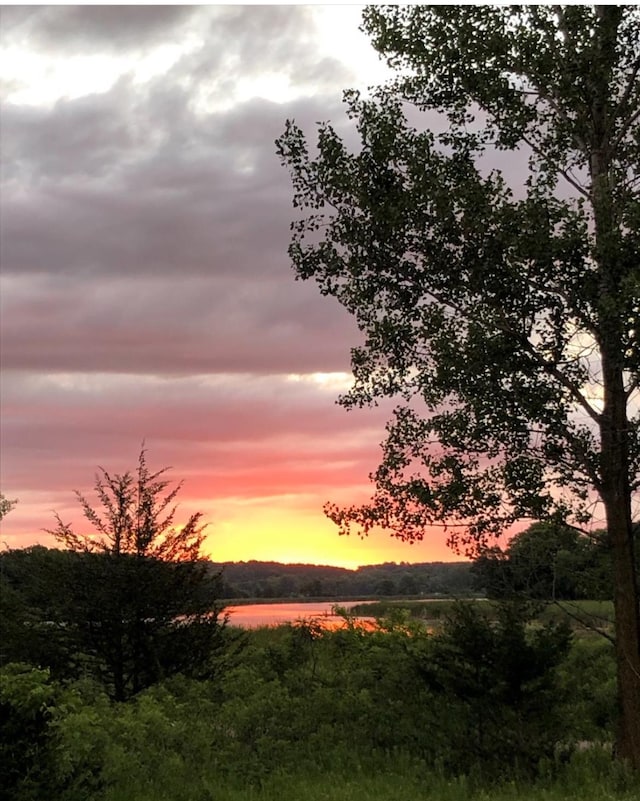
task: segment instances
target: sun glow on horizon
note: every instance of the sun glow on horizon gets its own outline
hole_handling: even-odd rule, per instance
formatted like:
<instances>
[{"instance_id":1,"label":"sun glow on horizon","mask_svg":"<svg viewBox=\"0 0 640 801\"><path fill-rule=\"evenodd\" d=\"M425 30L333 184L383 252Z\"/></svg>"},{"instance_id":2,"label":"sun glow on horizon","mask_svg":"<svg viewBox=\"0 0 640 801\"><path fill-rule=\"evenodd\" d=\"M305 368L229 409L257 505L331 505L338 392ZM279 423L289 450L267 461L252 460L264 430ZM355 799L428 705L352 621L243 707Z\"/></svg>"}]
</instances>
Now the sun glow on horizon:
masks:
<instances>
[{"instance_id":1,"label":"sun glow on horizon","mask_svg":"<svg viewBox=\"0 0 640 801\"><path fill-rule=\"evenodd\" d=\"M427 533L423 541L412 545L401 541L382 530L372 532L367 538L361 538L356 535L340 536L337 527L316 507L317 499L309 499L306 504L301 504L298 499L292 499L288 503L255 505L224 509L223 514L207 531L207 536L203 549L207 556L215 562L259 561L301 564L329 565L354 569L360 566L388 562L415 562L458 561L462 558L445 545L446 536L440 528Z\"/></svg>"}]
</instances>

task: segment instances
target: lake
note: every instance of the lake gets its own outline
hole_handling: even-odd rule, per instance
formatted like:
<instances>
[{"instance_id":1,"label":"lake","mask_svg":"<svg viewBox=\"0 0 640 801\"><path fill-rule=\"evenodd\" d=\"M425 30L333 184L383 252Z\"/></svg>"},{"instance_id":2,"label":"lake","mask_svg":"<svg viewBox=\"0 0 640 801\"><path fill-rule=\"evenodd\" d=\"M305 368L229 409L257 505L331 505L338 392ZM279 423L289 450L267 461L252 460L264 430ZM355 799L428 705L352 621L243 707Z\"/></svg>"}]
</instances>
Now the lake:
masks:
<instances>
[{"instance_id":1,"label":"lake","mask_svg":"<svg viewBox=\"0 0 640 801\"><path fill-rule=\"evenodd\" d=\"M254 604L227 606L224 611L230 615L229 624L245 628L253 628L285 624L299 620L314 618L320 618L329 628L338 624L342 619L331 614L333 607L337 605L347 609L366 601L353 600L344 602L303 602ZM358 618L364 620L372 620L372 618Z\"/></svg>"}]
</instances>

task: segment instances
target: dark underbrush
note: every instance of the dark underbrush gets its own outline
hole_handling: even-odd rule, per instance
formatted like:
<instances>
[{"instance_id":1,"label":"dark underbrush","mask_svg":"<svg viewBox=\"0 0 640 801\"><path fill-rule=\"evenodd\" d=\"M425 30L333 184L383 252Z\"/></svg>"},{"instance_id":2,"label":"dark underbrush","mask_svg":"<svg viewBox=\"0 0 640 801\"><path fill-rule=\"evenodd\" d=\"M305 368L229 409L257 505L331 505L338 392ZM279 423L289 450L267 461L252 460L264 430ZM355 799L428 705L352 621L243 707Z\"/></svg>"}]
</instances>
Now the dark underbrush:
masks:
<instances>
[{"instance_id":1,"label":"dark underbrush","mask_svg":"<svg viewBox=\"0 0 640 801\"><path fill-rule=\"evenodd\" d=\"M611 758L610 741L615 712L614 655L605 639L574 638L564 623L530 621L523 607L505 605L490 617L474 604L457 606L436 635L401 612L383 622L379 631L366 631L348 617L342 630L326 631L314 622L246 632L240 639L232 629L213 681L171 677L122 704L110 701L100 686L87 679L64 684L52 681L47 672L24 664L4 667L0 695L2 731L0 760L2 799L66 801L189 801L255 799L346 801L508 799L635 799L633 781Z\"/></svg>"}]
</instances>

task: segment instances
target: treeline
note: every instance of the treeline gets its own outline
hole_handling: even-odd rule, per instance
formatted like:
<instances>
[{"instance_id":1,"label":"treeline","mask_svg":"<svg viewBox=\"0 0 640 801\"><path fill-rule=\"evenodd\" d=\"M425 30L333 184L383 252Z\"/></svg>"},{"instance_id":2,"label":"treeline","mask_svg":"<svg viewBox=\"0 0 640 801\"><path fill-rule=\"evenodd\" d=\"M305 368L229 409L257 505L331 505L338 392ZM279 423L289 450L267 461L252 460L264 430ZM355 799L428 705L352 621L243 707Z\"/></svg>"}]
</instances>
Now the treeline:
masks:
<instances>
[{"instance_id":1,"label":"treeline","mask_svg":"<svg viewBox=\"0 0 640 801\"><path fill-rule=\"evenodd\" d=\"M485 550L476 560L471 569L473 587L479 592L493 599L520 597L537 600L612 600L613 576L612 547L611 538L605 529L586 534L566 525L539 522L534 524L511 539L506 548L493 547ZM635 547L636 567L640 573L640 549ZM634 532L636 542L640 534L640 525L635 525Z\"/></svg>"},{"instance_id":2,"label":"treeline","mask_svg":"<svg viewBox=\"0 0 640 801\"><path fill-rule=\"evenodd\" d=\"M221 594L224 599L274 598L353 598L375 596L432 596L447 595L462 597L473 595L476 581L471 571L471 562L438 562L413 564L392 562L368 566L361 566L354 570L332 566L324 566L304 564L283 564L275 562L248 561L213 564L212 571L221 573Z\"/></svg>"}]
</instances>

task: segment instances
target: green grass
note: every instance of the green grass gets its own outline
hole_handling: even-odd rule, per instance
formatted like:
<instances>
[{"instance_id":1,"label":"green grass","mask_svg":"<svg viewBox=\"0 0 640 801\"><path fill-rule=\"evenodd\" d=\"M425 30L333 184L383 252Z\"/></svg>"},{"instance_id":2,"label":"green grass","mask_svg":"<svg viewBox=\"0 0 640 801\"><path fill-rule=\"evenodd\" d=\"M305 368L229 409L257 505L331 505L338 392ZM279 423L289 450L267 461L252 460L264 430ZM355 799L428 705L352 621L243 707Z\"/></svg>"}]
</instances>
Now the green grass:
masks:
<instances>
[{"instance_id":1,"label":"green grass","mask_svg":"<svg viewBox=\"0 0 640 801\"><path fill-rule=\"evenodd\" d=\"M555 621L559 622L565 620L578 629L582 626L600 628L607 630L612 626L614 618L612 601L579 600L581 601L540 602L539 619L543 622ZM370 616L381 618L392 616L405 609L413 619L422 620L428 624L436 623L446 618L460 601L448 599L418 600L386 600L357 605L350 609L350 613L359 616ZM485 599L463 600L462 603L473 603L483 612L490 615L495 608L495 602Z\"/></svg>"},{"instance_id":2,"label":"green grass","mask_svg":"<svg viewBox=\"0 0 640 801\"><path fill-rule=\"evenodd\" d=\"M287 774L272 775L257 785L235 785L228 781L221 781L214 775L204 776L201 781L192 784L164 782L145 787L136 786L135 782L108 791L103 801L593 801L638 801L638 789L631 778L615 770L611 764L598 764L599 758L577 759L560 776L533 784L513 783L491 787L477 787L466 777L448 778L407 765L398 770L382 768L380 772L364 772L355 766L352 772L339 771L326 772L321 775Z\"/></svg>"}]
</instances>

